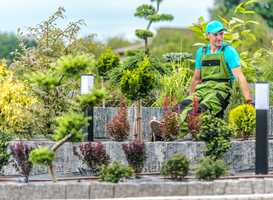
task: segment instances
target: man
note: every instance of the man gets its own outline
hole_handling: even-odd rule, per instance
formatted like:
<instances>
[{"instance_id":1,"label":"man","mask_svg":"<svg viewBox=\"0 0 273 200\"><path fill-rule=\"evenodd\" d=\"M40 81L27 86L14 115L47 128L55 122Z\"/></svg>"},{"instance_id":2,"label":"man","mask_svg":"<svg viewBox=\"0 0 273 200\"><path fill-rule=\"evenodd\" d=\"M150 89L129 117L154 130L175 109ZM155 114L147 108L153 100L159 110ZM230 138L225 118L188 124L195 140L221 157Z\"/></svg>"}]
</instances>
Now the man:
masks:
<instances>
[{"instance_id":1,"label":"man","mask_svg":"<svg viewBox=\"0 0 273 200\"><path fill-rule=\"evenodd\" d=\"M225 29L220 21L211 21L206 28L206 37L210 42L209 46L201 47L196 54L196 69L191 84L191 91L189 96L178 104L181 106L181 121L183 121L180 137L181 137L187 134L186 127L186 118L187 112L192 110L192 104L194 93L198 98L198 113L209 111L213 113L216 117L223 118L223 112L227 106L231 88L231 83L234 82L235 78L239 78L243 88L243 93L247 103L254 105L254 102L252 101L249 89L248 84L242 72L241 64L239 60L239 56L235 49L231 46L228 46L227 43L223 42L224 38L224 31ZM154 120L152 120L150 126L155 135L160 135L159 123Z\"/></svg>"}]
</instances>

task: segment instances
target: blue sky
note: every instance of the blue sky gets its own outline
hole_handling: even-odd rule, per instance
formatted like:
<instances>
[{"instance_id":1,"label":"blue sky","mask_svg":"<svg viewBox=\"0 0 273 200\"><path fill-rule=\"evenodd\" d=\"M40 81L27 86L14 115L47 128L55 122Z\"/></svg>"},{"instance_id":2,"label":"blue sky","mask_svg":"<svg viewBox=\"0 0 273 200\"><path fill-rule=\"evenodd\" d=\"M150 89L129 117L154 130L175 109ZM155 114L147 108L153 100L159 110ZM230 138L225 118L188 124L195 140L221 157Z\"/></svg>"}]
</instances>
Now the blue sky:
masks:
<instances>
[{"instance_id":1,"label":"blue sky","mask_svg":"<svg viewBox=\"0 0 273 200\"><path fill-rule=\"evenodd\" d=\"M96 33L98 40L105 41L108 37L121 36L134 41L136 38L134 34L135 29L145 29L148 23L149 22L141 18L133 17L137 7L143 4L151 4L150 0L0 0L0 32L16 33L18 28L24 29L25 26L32 27L41 22L47 20L61 5L66 10L65 14L68 18L64 20L58 20L57 24L64 29L69 21L76 21L80 19L84 19L87 26L82 28L81 35L79 36L83 36ZM153 23L150 30L156 33L156 29L163 27L186 27L197 21L200 16L204 17L207 22L209 19L208 8L212 8L214 0L164 0L160 6L159 13L171 14L174 16L174 20L170 22L165 22Z\"/></svg>"}]
</instances>

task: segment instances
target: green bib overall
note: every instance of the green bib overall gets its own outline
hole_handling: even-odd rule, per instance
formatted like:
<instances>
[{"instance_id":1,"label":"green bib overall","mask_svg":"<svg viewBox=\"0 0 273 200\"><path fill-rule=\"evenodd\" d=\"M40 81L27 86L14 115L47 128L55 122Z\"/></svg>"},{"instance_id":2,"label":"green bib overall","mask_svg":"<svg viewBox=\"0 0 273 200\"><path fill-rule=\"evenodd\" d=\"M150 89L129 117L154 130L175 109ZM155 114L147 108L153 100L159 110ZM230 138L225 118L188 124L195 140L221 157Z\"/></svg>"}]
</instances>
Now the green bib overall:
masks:
<instances>
[{"instance_id":1,"label":"green bib overall","mask_svg":"<svg viewBox=\"0 0 273 200\"><path fill-rule=\"evenodd\" d=\"M195 88L195 93L192 94L179 103L181 107L180 107L182 112L180 116L182 124L181 125L181 134L178 136L181 137L187 134L186 127L186 123L185 121L188 110L191 112L192 107L193 95L195 94L198 98L199 105L198 106L198 112L204 112L209 110L212 114L218 117L223 118L223 112L228 104L228 99L230 95L231 85L231 81L227 66L224 57L224 51L227 46L223 46L221 53L216 55L215 54L211 55L205 55L207 47L203 47L201 59L201 73L202 83L197 85Z\"/></svg>"}]
</instances>

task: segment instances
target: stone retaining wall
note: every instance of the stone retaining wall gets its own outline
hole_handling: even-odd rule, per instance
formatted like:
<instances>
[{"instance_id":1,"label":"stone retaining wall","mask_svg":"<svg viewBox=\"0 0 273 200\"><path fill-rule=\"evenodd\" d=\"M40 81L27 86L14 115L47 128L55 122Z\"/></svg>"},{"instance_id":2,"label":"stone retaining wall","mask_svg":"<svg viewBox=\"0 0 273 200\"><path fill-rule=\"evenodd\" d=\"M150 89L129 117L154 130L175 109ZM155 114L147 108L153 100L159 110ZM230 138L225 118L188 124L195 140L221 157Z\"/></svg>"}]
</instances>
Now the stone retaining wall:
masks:
<instances>
[{"instance_id":1,"label":"stone retaining wall","mask_svg":"<svg viewBox=\"0 0 273 200\"><path fill-rule=\"evenodd\" d=\"M144 170L150 172L158 171L162 166L162 162L167 159L172 155L179 152L183 152L190 158L191 162L191 168L195 167L197 160L203 156L201 152L204 147L204 142L199 142L185 141L183 142L146 142L147 153L148 157ZM233 147L226 153L223 159L230 169L238 172L245 170L254 170L255 166L255 141L254 140L250 141L232 141L231 143ZM78 171L78 167L88 168L78 159L78 157L73 155L72 148L73 145L69 143L64 143L56 152L57 155L53 163L54 171L57 172L74 172ZM120 142L102 142L105 146L107 152L110 156L112 160L118 160L120 163L127 164L127 162L123 151ZM52 147L55 143L53 142L44 142L40 141L38 142L26 141L27 144L36 148L39 146L45 147L46 146ZM47 167L37 166L35 165L32 170L32 174L48 173ZM273 167L273 142L271 139L269 142L269 167ZM18 174L10 163L9 165L4 167L4 175L11 175ZM13 144L16 142L12 142Z\"/></svg>"},{"instance_id":2,"label":"stone retaining wall","mask_svg":"<svg viewBox=\"0 0 273 200\"><path fill-rule=\"evenodd\" d=\"M112 120L115 115L117 115L117 112L118 108L114 108L108 107L105 108L99 107L94 109L94 116L98 116L97 117L94 121L94 138L97 139L108 139L108 133L106 132L105 125L105 120L110 121ZM154 116L158 118L156 119L161 119L162 116L163 118L163 108L159 107L142 107L141 125L142 133L142 137L144 140L148 140L149 130L149 119ZM129 139L133 139L134 116L134 108L129 106L128 111L128 120L131 128L130 135ZM273 128L272 130L273 124L273 112L273 108L271 105L269 113L269 135L273 135Z\"/></svg>"},{"instance_id":3,"label":"stone retaining wall","mask_svg":"<svg viewBox=\"0 0 273 200\"><path fill-rule=\"evenodd\" d=\"M141 197L174 196L195 196L193 199L198 199L196 196L207 195L234 195L267 194L273 193L272 191L273 185L273 179L271 178L259 179L245 179L223 180L218 180L207 182L194 181L186 182L182 181L170 182L172 181L159 183L147 182L139 183L125 182L116 184L112 183L84 182L79 183L75 182L60 182L55 184L51 183L31 183L27 184L9 183L0 184L0 200L6 200L15 199L20 200L43 199L88 199L111 198ZM222 200L226 198L218 198ZM250 198L242 198L246 200ZM272 195L270 199L272 199Z\"/></svg>"}]
</instances>

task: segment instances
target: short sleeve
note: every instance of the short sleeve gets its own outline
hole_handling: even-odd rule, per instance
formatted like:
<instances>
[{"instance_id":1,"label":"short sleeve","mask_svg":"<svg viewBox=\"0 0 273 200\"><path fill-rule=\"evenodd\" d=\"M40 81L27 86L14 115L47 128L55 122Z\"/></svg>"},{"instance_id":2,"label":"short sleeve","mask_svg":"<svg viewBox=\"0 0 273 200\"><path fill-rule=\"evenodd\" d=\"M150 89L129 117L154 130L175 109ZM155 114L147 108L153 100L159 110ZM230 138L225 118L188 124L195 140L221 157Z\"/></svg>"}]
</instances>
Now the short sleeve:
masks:
<instances>
[{"instance_id":1,"label":"short sleeve","mask_svg":"<svg viewBox=\"0 0 273 200\"><path fill-rule=\"evenodd\" d=\"M196 60L195 65L196 65L196 69L201 69L201 59L202 51L203 47L199 48L199 50L197 52L196 56Z\"/></svg>"},{"instance_id":2,"label":"short sleeve","mask_svg":"<svg viewBox=\"0 0 273 200\"><path fill-rule=\"evenodd\" d=\"M239 55L236 50L231 46L229 46L225 49L224 54L225 60L227 64L230 69L233 69L237 67L241 66L240 59L239 60Z\"/></svg>"}]
</instances>

